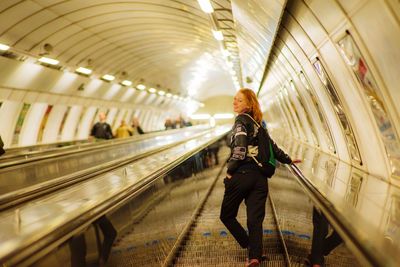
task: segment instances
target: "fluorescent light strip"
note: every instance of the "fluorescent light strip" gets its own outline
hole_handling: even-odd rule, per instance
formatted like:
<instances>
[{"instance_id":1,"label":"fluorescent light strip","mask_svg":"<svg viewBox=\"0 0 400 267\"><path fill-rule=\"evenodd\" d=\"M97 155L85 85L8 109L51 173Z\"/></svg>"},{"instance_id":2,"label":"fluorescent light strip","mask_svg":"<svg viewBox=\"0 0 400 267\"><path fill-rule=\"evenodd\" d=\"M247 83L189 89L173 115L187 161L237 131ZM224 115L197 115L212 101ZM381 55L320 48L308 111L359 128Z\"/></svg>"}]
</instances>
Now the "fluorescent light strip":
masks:
<instances>
[{"instance_id":1,"label":"fluorescent light strip","mask_svg":"<svg viewBox=\"0 0 400 267\"><path fill-rule=\"evenodd\" d=\"M136 86L137 89L142 90L146 89L146 86L142 84L140 84Z\"/></svg>"},{"instance_id":2,"label":"fluorescent light strip","mask_svg":"<svg viewBox=\"0 0 400 267\"><path fill-rule=\"evenodd\" d=\"M224 37L221 31L212 30L213 35L215 39L220 41L224 40Z\"/></svg>"},{"instance_id":3,"label":"fluorescent light strip","mask_svg":"<svg viewBox=\"0 0 400 267\"><path fill-rule=\"evenodd\" d=\"M55 65L59 64L59 61L54 59L45 57L42 57L37 60L40 62L45 63L51 65Z\"/></svg>"},{"instance_id":4,"label":"fluorescent light strip","mask_svg":"<svg viewBox=\"0 0 400 267\"><path fill-rule=\"evenodd\" d=\"M230 113L218 113L213 116L216 119L232 119L234 116L234 114Z\"/></svg>"},{"instance_id":5,"label":"fluorescent light strip","mask_svg":"<svg viewBox=\"0 0 400 267\"><path fill-rule=\"evenodd\" d=\"M161 90L159 90L158 93L161 97L162 96L166 94L165 91Z\"/></svg>"},{"instance_id":6,"label":"fluorescent light strip","mask_svg":"<svg viewBox=\"0 0 400 267\"><path fill-rule=\"evenodd\" d=\"M127 86L131 86L132 84L132 82L128 80L125 80L121 82L122 85Z\"/></svg>"},{"instance_id":7,"label":"fluorescent light strip","mask_svg":"<svg viewBox=\"0 0 400 267\"><path fill-rule=\"evenodd\" d=\"M0 50L5 51L9 50L10 48L10 46L4 44L0 44Z\"/></svg>"},{"instance_id":8,"label":"fluorescent light strip","mask_svg":"<svg viewBox=\"0 0 400 267\"><path fill-rule=\"evenodd\" d=\"M76 69L76 72L83 74L88 75L92 73L92 70L88 69L89 68L80 67Z\"/></svg>"},{"instance_id":9,"label":"fluorescent light strip","mask_svg":"<svg viewBox=\"0 0 400 267\"><path fill-rule=\"evenodd\" d=\"M102 79L109 81L113 81L115 78L115 76L107 74L103 76L102 75Z\"/></svg>"},{"instance_id":10,"label":"fluorescent light strip","mask_svg":"<svg viewBox=\"0 0 400 267\"><path fill-rule=\"evenodd\" d=\"M166 97L171 98L172 96L172 94L171 93L168 93L167 92Z\"/></svg>"},{"instance_id":11,"label":"fluorescent light strip","mask_svg":"<svg viewBox=\"0 0 400 267\"><path fill-rule=\"evenodd\" d=\"M202 10L206 13L212 13L214 10L209 0L198 0L198 2Z\"/></svg>"},{"instance_id":12,"label":"fluorescent light strip","mask_svg":"<svg viewBox=\"0 0 400 267\"><path fill-rule=\"evenodd\" d=\"M157 90L154 88L149 88L149 92L152 93L156 93Z\"/></svg>"},{"instance_id":13,"label":"fluorescent light strip","mask_svg":"<svg viewBox=\"0 0 400 267\"><path fill-rule=\"evenodd\" d=\"M231 54L227 49L223 49L222 52L222 54L226 57L230 56Z\"/></svg>"},{"instance_id":14,"label":"fluorescent light strip","mask_svg":"<svg viewBox=\"0 0 400 267\"><path fill-rule=\"evenodd\" d=\"M190 116L192 118L190 119L197 120L206 120L210 119L211 116L208 114L194 114Z\"/></svg>"}]
</instances>

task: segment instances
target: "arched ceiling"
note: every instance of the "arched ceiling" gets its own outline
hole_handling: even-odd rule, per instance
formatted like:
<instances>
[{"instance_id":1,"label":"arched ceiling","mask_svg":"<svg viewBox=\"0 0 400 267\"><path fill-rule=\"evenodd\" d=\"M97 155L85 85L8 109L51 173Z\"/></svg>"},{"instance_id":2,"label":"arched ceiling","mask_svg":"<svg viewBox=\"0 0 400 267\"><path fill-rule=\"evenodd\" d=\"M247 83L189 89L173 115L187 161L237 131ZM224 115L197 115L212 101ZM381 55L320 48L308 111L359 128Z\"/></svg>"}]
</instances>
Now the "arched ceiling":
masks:
<instances>
[{"instance_id":1,"label":"arched ceiling","mask_svg":"<svg viewBox=\"0 0 400 267\"><path fill-rule=\"evenodd\" d=\"M235 91L220 45L213 37L209 16L201 10L196 0L127 0L123 1L101 0L1 0L0 5L0 42L9 45L14 49L38 56L45 53L44 44L49 43L54 48L47 56L59 60L61 65L73 70L79 66L92 68L95 75L113 74L119 79L129 79L135 84L145 83L153 87L159 85L162 90L170 89L172 93L179 93L184 96L190 95L199 101L214 95L232 95ZM229 0L212 0L214 8L228 11L221 15L228 21L232 21L231 4Z\"/></svg>"}]
</instances>

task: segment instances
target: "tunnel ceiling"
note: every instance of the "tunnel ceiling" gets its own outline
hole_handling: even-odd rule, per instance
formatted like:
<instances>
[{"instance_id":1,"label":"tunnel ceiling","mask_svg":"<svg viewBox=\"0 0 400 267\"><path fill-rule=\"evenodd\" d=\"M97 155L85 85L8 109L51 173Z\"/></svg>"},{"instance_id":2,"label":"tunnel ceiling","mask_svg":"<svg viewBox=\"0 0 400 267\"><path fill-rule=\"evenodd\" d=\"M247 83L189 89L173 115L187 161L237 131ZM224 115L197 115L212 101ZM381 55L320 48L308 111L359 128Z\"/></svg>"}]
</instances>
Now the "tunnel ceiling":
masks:
<instances>
[{"instance_id":1,"label":"tunnel ceiling","mask_svg":"<svg viewBox=\"0 0 400 267\"><path fill-rule=\"evenodd\" d=\"M203 12L196 0L127 0L123 1L97 0L27 0L23 1L11 0L1 0L0 5L0 43L9 45L16 51L36 57L42 55L59 60L62 66L73 71L79 66L93 68L93 75L99 77L105 74L115 75L117 80L130 80L135 84L141 83L164 90L201 100L217 95L232 95L235 93L231 67L240 75L239 51L237 46L230 0L212 0L212 5L216 12L212 15L218 22L227 43L222 43L216 40L211 32L212 24L211 16ZM229 66L222 52L224 47L229 49L233 66ZM229 41L230 47L225 46Z\"/></svg>"}]
</instances>

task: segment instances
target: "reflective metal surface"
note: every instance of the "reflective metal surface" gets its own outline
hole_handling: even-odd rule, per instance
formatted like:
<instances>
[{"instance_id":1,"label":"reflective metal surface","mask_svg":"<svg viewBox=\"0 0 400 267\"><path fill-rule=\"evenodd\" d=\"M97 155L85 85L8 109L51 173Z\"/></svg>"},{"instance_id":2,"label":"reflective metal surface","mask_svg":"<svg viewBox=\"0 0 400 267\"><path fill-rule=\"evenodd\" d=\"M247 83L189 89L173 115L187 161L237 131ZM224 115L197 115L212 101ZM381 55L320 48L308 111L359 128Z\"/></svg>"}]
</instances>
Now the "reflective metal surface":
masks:
<instances>
[{"instance_id":1,"label":"reflective metal surface","mask_svg":"<svg viewBox=\"0 0 400 267\"><path fill-rule=\"evenodd\" d=\"M232 5L233 13L236 20L236 28L240 50L243 77L245 77L244 85L257 91L260 87L268 57L271 49L281 16L287 1L267 0L253 0L247 1L233 0Z\"/></svg>"},{"instance_id":2,"label":"reflective metal surface","mask_svg":"<svg viewBox=\"0 0 400 267\"><path fill-rule=\"evenodd\" d=\"M370 175L345 163L342 162L333 157L309 147L295 142L288 141L284 141L279 136L276 140L281 140L286 148L291 150L293 155L303 159L303 163L298 164L305 177L329 204L329 209L340 218L340 223L357 241L367 253L378 259L379 266L396 266L400 260L400 233L399 229L400 223L396 219L398 214L400 189L379 178Z\"/></svg>"},{"instance_id":3,"label":"reflective metal surface","mask_svg":"<svg viewBox=\"0 0 400 267\"><path fill-rule=\"evenodd\" d=\"M177 164L186 156L190 155L200 147L215 139L224 135L229 128L219 128L199 138L191 140L153 156L135 162L126 167L96 178L71 187L56 194L36 200L15 210L10 210L0 214L0 224L1 228L0 237L2 241L0 245L0 258L3 263L5 258L15 251L26 246L30 246L30 249L39 249L31 246L37 243L38 239L53 234L61 227L71 223L80 223L84 216L90 216L91 211L110 201L115 201L123 196L128 192L140 187L149 182L146 178L157 174L161 170Z\"/></svg>"},{"instance_id":4,"label":"reflective metal surface","mask_svg":"<svg viewBox=\"0 0 400 267\"><path fill-rule=\"evenodd\" d=\"M362 160L360 154L357 142L349 120L348 119L338 94L321 62L318 58L312 63L316 72L321 80L327 92L327 93L331 100L338 119L340 123L342 130L347 142L347 146L350 153L351 159L358 164L362 164Z\"/></svg>"},{"instance_id":5,"label":"reflective metal surface","mask_svg":"<svg viewBox=\"0 0 400 267\"><path fill-rule=\"evenodd\" d=\"M113 143L101 142L98 150L88 150L77 148L77 153L68 154L61 149L61 155L49 157L41 161L20 165L0 169L0 198L7 197L7 193L37 185L44 182L48 182L57 178L67 177L68 175L104 164L109 164L113 161L124 158L128 159L171 144L190 138L194 135L206 130L205 128L198 128L194 127L168 133L162 133L158 136L151 135L150 138L136 142L133 138L131 143L129 140L117 141ZM66 153L65 157L62 153Z\"/></svg>"},{"instance_id":6,"label":"reflective metal surface","mask_svg":"<svg viewBox=\"0 0 400 267\"><path fill-rule=\"evenodd\" d=\"M385 146L387 155L390 160L392 174L400 178L400 141L393 124L393 120L389 115L383 99L382 93L377 84L374 77L370 71L367 63L350 34L346 34L337 44L338 44L341 54L345 61L350 67L354 75L356 76L360 86L363 90L363 92L369 103L376 123L378 127L383 142Z\"/></svg>"}]
</instances>

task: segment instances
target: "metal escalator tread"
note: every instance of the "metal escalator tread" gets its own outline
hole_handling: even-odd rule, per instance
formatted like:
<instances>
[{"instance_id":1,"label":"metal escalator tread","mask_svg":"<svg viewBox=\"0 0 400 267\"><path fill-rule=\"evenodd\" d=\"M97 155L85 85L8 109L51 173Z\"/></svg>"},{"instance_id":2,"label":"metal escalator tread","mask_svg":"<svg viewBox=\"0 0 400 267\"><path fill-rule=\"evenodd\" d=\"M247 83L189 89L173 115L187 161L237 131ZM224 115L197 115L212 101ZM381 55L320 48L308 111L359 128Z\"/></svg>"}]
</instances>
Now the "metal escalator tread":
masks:
<instances>
[{"instance_id":1,"label":"metal escalator tread","mask_svg":"<svg viewBox=\"0 0 400 267\"><path fill-rule=\"evenodd\" d=\"M209 170L206 177L193 181L189 179L175 186L167 196L172 202L168 204L164 199L148 211L141 221L132 226L132 232L121 238L114 248L107 266L161 266L163 262L174 245L179 233L183 229L202 194L206 191L216 174L214 170ZM278 172L269 182L270 194L267 205L266 215L263 226L264 230L263 241L263 254L267 256L267 261L262 262L261 266L286 266L284 252L270 204L270 198L274 201L278 215L278 219L290 256L291 266L305 266L304 261L310 250L311 244L312 222L310 204L301 191L297 190L296 183ZM174 262L174 266L200 266L245 266L247 252L238 245L219 219L220 207L224 191L224 186L222 182L223 174L222 174L205 203L204 207L191 228ZM338 248L326 258L326 266L358 266L353 258L343 246ZM239 209L238 220L245 226L245 208L243 204Z\"/></svg>"},{"instance_id":2,"label":"metal escalator tread","mask_svg":"<svg viewBox=\"0 0 400 267\"><path fill-rule=\"evenodd\" d=\"M117 241L114 245L109 259L106 266L116 266L120 267L131 266L160 266L172 248L180 232L186 224L199 200L208 188L211 180L216 177L216 169L210 169L205 171L205 177L196 177L185 180L175 182L166 197L154 205L148 207L147 211L143 212L144 216L141 216L141 220L133 222L128 231L124 235L119 237ZM166 187L165 190L170 190Z\"/></svg>"},{"instance_id":3,"label":"metal escalator tread","mask_svg":"<svg viewBox=\"0 0 400 267\"><path fill-rule=\"evenodd\" d=\"M174 266L244 266L246 261L247 251L241 248L220 221L219 216L220 206L224 191L224 187L222 181L218 181L207 201L203 210L192 229L186 242L175 262ZM281 245L270 205L267 205L266 217L263 224L264 230L263 240L264 246L263 253L269 258L260 266L285 266L285 261L283 253L283 249ZM245 225L246 218L244 205L241 205L237 218L242 225Z\"/></svg>"}]
</instances>

